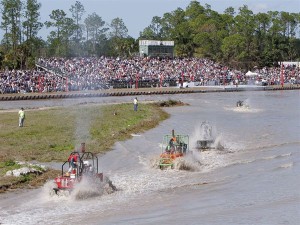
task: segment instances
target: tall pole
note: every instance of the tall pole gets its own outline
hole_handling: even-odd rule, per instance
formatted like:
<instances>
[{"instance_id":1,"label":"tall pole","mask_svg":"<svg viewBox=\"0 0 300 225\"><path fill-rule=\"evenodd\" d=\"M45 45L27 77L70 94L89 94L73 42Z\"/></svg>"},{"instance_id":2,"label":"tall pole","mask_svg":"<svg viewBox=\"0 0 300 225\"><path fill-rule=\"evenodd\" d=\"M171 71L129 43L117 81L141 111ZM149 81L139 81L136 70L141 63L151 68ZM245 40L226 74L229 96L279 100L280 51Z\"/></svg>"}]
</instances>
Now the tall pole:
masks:
<instances>
[{"instance_id":1,"label":"tall pole","mask_svg":"<svg viewBox=\"0 0 300 225\"><path fill-rule=\"evenodd\" d=\"M137 73L136 79L136 83L135 88L138 89L138 85L139 77L139 73Z\"/></svg>"},{"instance_id":2,"label":"tall pole","mask_svg":"<svg viewBox=\"0 0 300 225\"><path fill-rule=\"evenodd\" d=\"M284 66L282 62L281 67L281 77L280 75L281 81L281 85L283 88L284 84Z\"/></svg>"},{"instance_id":3,"label":"tall pole","mask_svg":"<svg viewBox=\"0 0 300 225\"><path fill-rule=\"evenodd\" d=\"M223 85L225 86L226 79L225 78L227 74L227 68L226 66L225 71L223 77Z\"/></svg>"},{"instance_id":4,"label":"tall pole","mask_svg":"<svg viewBox=\"0 0 300 225\"><path fill-rule=\"evenodd\" d=\"M41 79L40 74L38 79L39 83L39 92L42 92L41 85Z\"/></svg>"},{"instance_id":5,"label":"tall pole","mask_svg":"<svg viewBox=\"0 0 300 225\"><path fill-rule=\"evenodd\" d=\"M66 76L66 92L68 92L68 78Z\"/></svg>"}]
</instances>

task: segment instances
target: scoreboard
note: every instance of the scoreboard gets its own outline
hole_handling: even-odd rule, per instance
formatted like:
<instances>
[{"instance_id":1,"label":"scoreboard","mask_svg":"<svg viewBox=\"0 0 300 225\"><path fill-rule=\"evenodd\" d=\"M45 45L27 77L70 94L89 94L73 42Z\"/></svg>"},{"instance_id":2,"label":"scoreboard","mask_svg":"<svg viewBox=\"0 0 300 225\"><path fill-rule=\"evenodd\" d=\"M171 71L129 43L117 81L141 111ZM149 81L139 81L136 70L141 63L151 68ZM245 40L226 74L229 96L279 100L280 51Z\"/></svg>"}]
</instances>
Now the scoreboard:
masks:
<instances>
[{"instance_id":1,"label":"scoreboard","mask_svg":"<svg viewBox=\"0 0 300 225\"><path fill-rule=\"evenodd\" d=\"M145 56L154 57L166 57L173 58L174 54L174 41L168 41L150 40L140 40L139 43L139 52L141 57L147 57Z\"/></svg>"}]
</instances>

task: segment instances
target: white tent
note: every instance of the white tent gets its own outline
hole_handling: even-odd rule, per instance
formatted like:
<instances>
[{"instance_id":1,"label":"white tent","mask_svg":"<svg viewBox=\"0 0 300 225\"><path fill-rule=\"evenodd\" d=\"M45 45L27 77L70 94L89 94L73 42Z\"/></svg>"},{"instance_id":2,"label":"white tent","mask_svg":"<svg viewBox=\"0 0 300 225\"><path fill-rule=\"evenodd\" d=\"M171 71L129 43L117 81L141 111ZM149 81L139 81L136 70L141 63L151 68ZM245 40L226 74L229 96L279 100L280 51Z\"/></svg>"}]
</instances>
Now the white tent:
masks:
<instances>
[{"instance_id":1,"label":"white tent","mask_svg":"<svg viewBox=\"0 0 300 225\"><path fill-rule=\"evenodd\" d=\"M254 72L248 71L245 75L250 77L253 76L257 76L258 74Z\"/></svg>"}]
</instances>

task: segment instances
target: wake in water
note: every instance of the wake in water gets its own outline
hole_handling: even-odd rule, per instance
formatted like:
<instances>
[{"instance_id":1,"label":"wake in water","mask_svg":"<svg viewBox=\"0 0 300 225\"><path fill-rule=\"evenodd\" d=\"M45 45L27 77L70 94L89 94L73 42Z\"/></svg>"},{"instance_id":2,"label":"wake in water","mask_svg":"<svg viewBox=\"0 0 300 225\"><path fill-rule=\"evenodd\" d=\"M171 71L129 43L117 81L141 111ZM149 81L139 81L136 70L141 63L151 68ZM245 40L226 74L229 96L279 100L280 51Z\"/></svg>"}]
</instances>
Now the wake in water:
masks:
<instances>
[{"instance_id":1,"label":"wake in water","mask_svg":"<svg viewBox=\"0 0 300 225\"><path fill-rule=\"evenodd\" d=\"M196 125L193 133L190 137L190 146L192 150L199 151L224 150L227 149L224 143L224 139L222 135L217 133L217 129L211 125L206 121L203 122Z\"/></svg>"},{"instance_id":2,"label":"wake in water","mask_svg":"<svg viewBox=\"0 0 300 225\"><path fill-rule=\"evenodd\" d=\"M195 172L207 172L212 171L218 168L227 166L229 162L227 162L228 154L232 153L231 152L226 150L212 150L210 151L192 151L188 154L183 157L176 158L173 162L173 167L169 166L170 167L164 167L163 170L177 170ZM159 165L160 159L159 157L155 157L150 160L149 167L157 169L161 169Z\"/></svg>"},{"instance_id":3,"label":"wake in water","mask_svg":"<svg viewBox=\"0 0 300 225\"><path fill-rule=\"evenodd\" d=\"M159 164L160 164L160 157L155 157L151 159L150 158L149 165L151 168L167 170L171 170L175 169L176 170L195 171L199 171L200 167L200 163L193 155L191 151L190 153L186 155L183 157L179 157L173 160L173 166L168 166L161 168Z\"/></svg>"},{"instance_id":4,"label":"wake in water","mask_svg":"<svg viewBox=\"0 0 300 225\"><path fill-rule=\"evenodd\" d=\"M116 191L117 190L116 188L109 179L110 178L106 177L102 178L105 180L101 181L99 180L101 179L94 179L94 177L90 176L84 176L81 181L81 182L77 184L72 192L71 191L71 196L78 200L81 199L85 199L110 194Z\"/></svg>"},{"instance_id":5,"label":"wake in water","mask_svg":"<svg viewBox=\"0 0 300 225\"><path fill-rule=\"evenodd\" d=\"M200 171L201 165L200 161L196 158L195 159L194 154L189 154L184 157L178 158L175 160L174 161L174 168L178 170L184 170L193 172L196 171Z\"/></svg>"},{"instance_id":6,"label":"wake in water","mask_svg":"<svg viewBox=\"0 0 300 225\"><path fill-rule=\"evenodd\" d=\"M232 111L240 113L258 113L264 111L261 109L253 108L249 106L247 107L224 107L224 109L228 111Z\"/></svg>"},{"instance_id":7,"label":"wake in water","mask_svg":"<svg viewBox=\"0 0 300 225\"><path fill-rule=\"evenodd\" d=\"M79 200L97 197L104 195L110 194L118 190L117 189L114 185L113 185L111 180L107 177L104 177L102 182L100 179L95 179L95 177L91 176L83 176L80 182L76 184L72 190L61 190L56 193L53 189L56 185L53 181L49 181L45 184L43 188L43 192L49 194L50 198L59 199L68 199Z\"/></svg>"},{"instance_id":8,"label":"wake in water","mask_svg":"<svg viewBox=\"0 0 300 225\"><path fill-rule=\"evenodd\" d=\"M244 107L238 107L230 109L235 112L250 113L257 113L262 111L261 109L257 109ZM228 111L228 108L227 109Z\"/></svg>"},{"instance_id":9,"label":"wake in water","mask_svg":"<svg viewBox=\"0 0 300 225\"><path fill-rule=\"evenodd\" d=\"M252 104L250 103L250 99L247 99L243 101L238 101L236 105L234 106L230 106L224 107L225 110L232 111L240 113L256 113L264 111L261 109L254 108Z\"/></svg>"}]
</instances>

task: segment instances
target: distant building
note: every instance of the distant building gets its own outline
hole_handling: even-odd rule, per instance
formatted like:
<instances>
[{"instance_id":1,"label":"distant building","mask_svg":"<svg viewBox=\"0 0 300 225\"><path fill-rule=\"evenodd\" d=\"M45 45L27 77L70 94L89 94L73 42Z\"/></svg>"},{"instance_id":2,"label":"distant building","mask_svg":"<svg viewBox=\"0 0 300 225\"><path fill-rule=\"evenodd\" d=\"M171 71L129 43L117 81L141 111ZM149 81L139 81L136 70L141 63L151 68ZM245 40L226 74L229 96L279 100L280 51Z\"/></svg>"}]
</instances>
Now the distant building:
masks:
<instances>
[{"instance_id":1,"label":"distant building","mask_svg":"<svg viewBox=\"0 0 300 225\"><path fill-rule=\"evenodd\" d=\"M140 40L139 43L139 53L141 57L147 57L145 56L152 57L161 57L165 58L166 57L173 58L174 54L174 41L168 41L150 40Z\"/></svg>"}]
</instances>

